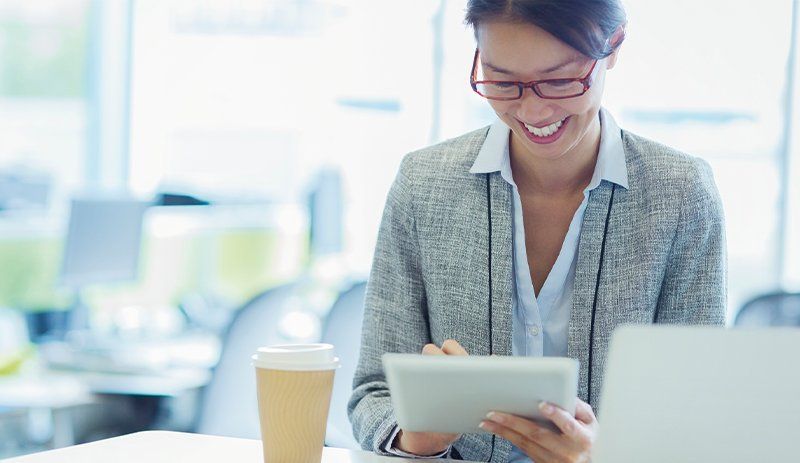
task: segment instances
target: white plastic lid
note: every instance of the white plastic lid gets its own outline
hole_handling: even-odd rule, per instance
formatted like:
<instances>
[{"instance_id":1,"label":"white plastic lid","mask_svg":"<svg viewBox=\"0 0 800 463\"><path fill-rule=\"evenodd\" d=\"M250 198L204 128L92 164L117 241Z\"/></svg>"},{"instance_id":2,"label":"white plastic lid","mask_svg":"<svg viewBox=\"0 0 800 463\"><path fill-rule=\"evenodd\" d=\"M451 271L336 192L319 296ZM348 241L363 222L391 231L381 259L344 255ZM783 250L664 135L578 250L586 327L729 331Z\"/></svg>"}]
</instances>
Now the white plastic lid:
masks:
<instances>
[{"instance_id":1,"label":"white plastic lid","mask_svg":"<svg viewBox=\"0 0 800 463\"><path fill-rule=\"evenodd\" d=\"M251 357L253 366L258 368L300 371L323 370L330 370L339 368L339 358L334 355L333 344L296 344L276 345L258 348L257 352Z\"/></svg>"}]
</instances>

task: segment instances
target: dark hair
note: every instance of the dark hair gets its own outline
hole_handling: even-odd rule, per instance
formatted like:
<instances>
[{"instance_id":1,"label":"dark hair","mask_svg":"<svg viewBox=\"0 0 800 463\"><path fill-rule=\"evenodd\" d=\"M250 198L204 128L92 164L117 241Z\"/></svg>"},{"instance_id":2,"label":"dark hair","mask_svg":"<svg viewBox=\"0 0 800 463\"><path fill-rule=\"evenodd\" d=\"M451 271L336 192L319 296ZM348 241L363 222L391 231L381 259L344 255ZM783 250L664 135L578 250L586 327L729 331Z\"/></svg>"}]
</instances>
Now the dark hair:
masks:
<instances>
[{"instance_id":1,"label":"dark hair","mask_svg":"<svg viewBox=\"0 0 800 463\"><path fill-rule=\"evenodd\" d=\"M618 28L626 23L626 14L619 0L469 0L465 20L475 30L476 36L478 26L482 21L501 20L532 24L539 27L588 57L595 59L605 58L614 51L614 46L608 43L611 36Z\"/></svg>"}]
</instances>

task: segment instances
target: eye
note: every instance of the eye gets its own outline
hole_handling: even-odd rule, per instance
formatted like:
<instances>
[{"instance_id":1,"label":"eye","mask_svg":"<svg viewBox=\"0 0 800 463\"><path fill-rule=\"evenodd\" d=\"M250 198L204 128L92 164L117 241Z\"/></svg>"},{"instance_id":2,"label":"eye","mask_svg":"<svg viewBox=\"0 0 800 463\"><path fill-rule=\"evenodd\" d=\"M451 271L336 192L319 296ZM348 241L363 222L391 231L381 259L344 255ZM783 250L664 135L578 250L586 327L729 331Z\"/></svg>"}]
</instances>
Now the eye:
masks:
<instances>
[{"instance_id":1,"label":"eye","mask_svg":"<svg viewBox=\"0 0 800 463\"><path fill-rule=\"evenodd\" d=\"M493 82L492 85L493 86L499 89L508 89L513 88L518 86L515 82Z\"/></svg>"},{"instance_id":2,"label":"eye","mask_svg":"<svg viewBox=\"0 0 800 463\"><path fill-rule=\"evenodd\" d=\"M548 85L555 88L559 88L568 87L575 84L575 81L566 79L560 79L558 80L553 80L547 81L547 85Z\"/></svg>"}]
</instances>

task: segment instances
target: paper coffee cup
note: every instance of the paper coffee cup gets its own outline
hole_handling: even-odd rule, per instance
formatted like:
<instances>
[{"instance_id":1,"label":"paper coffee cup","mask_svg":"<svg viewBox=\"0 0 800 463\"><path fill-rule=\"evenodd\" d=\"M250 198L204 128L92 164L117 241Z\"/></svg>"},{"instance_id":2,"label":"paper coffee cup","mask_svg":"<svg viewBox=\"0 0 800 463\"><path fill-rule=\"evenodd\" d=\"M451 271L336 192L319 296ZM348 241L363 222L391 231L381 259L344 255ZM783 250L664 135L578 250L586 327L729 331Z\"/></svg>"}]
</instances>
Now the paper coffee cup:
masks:
<instances>
[{"instance_id":1,"label":"paper coffee cup","mask_svg":"<svg viewBox=\"0 0 800 463\"><path fill-rule=\"evenodd\" d=\"M293 344L262 347L252 356L252 363L256 370L258 403L264 459L265 463L319 463L321 458L335 370L339 367L339 360L334 354L333 346L329 344Z\"/></svg>"}]
</instances>

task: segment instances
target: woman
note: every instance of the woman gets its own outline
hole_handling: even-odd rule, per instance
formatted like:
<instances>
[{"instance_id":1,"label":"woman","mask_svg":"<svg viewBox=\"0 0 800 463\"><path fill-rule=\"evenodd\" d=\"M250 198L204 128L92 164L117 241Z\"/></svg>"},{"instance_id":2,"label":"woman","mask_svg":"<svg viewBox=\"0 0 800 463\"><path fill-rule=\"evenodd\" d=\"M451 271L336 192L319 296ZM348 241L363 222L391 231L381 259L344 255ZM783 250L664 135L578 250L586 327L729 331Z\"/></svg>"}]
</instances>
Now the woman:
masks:
<instances>
[{"instance_id":1,"label":"woman","mask_svg":"<svg viewBox=\"0 0 800 463\"><path fill-rule=\"evenodd\" d=\"M614 67L624 36L625 14L618 0L473 0L468 3L467 22L474 28L477 44L471 78L472 88L487 100L500 119L494 125L407 155L388 196L367 292L361 354L348 413L361 446L384 454L449 457L485 461L588 461L598 425L594 412L600 391L610 336L616 325L634 323L723 324L726 299L724 229L721 203L707 163L620 129L601 104L606 73ZM562 432L553 432L525 419L496 413L481 424L490 434L467 435L403 432L396 423L381 365L383 352L421 352L425 354L567 356L580 361L579 400L575 416L545 404L542 411Z\"/></svg>"}]
</instances>

